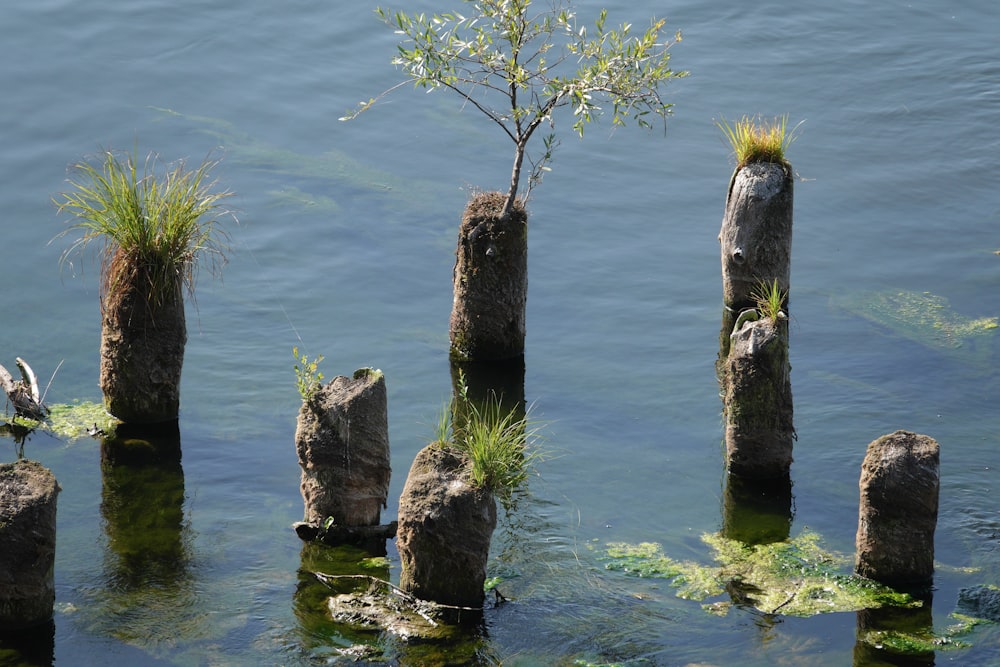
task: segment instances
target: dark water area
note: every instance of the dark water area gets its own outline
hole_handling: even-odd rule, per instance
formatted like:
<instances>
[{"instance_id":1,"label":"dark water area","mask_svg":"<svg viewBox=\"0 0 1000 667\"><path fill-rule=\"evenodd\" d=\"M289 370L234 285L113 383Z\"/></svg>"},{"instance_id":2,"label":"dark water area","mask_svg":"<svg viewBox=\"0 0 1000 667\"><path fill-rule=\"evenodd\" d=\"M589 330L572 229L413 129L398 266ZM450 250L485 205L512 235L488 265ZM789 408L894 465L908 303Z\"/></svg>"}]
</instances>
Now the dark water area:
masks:
<instances>
[{"instance_id":1,"label":"dark water area","mask_svg":"<svg viewBox=\"0 0 1000 667\"><path fill-rule=\"evenodd\" d=\"M941 444L941 490L932 603L903 622L946 635L963 588L1000 585L1000 520L994 494L1000 468L1000 330L980 326L1000 314L1000 202L995 182L1000 140L1000 9L993 2L785 3L636 3L608 12L611 24L662 15L684 35L671 64L692 74L664 90L676 107L664 133L598 123L579 141L562 118L553 169L529 201L529 283L524 395L545 427L546 460L494 537L489 570L510 602L487 610L482 626L440 642L420 643L336 624L325 613L327 590L309 572L366 572L398 582L398 553L363 566L364 553L303 546L290 527L303 516L293 434L299 405L291 348L317 356L328 379L369 365L385 372L393 474L384 521L392 520L412 457L429 441L452 386L447 330L457 228L469 192L506 185L512 151L500 132L450 97L402 88L351 123L337 117L400 80L390 63L397 40L365 4L42 1L0 7L0 225L3 235L0 365L26 358L45 384L58 366L46 399L51 404L98 401L99 269L89 258L59 264L69 239L52 240L67 224L50 201L66 188L67 166L106 148L155 150L166 160L221 155L218 182L235 193L230 257L219 278L202 270L189 313L177 455L151 461L116 458L98 438L31 434L22 453L52 469L60 483L55 622L36 636L0 642L0 665L349 665L341 649L372 645L388 664L866 666L915 663L858 638L870 617L845 611L800 618L735 606L720 616L681 596L670 579L632 576L608 567L608 544L656 543L673 560L710 565L714 554L702 535L816 532L828 550L853 558L860 467L867 443L898 428L928 434ZM788 156L796 173L790 336L796 439L789 489L759 518L729 496L723 465L723 423L715 367L722 307L718 234L733 164L716 119L783 115L802 126ZM915 664L1000 665L1000 632L983 623ZM17 459L19 444L0 436L0 461ZM602 6L588 0L576 6L588 24ZM407 11L451 10L420 0Z\"/></svg>"}]
</instances>

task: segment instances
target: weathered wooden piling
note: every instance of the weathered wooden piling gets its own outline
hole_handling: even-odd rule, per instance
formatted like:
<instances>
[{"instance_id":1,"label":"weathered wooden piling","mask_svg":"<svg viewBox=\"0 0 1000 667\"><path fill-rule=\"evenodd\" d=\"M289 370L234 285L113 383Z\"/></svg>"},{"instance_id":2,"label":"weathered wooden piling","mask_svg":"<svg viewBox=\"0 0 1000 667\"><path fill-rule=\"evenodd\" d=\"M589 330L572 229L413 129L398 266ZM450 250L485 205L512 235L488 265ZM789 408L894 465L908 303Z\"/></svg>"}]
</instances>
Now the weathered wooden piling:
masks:
<instances>
[{"instance_id":1,"label":"weathered wooden piling","mask_svg":"<svg viewBox=\"0 0 1000 667\"><path fill-rule=\"evenodd\" d=\"M506 217L499 217L507 196L499 192L481 192L474 195L466 207L459 231L453 279L454 297L450 321L450 354L453 359L486 361L515 358L524 354L526 300L527 296L527 214L522 204L518 201Z\"/></svg>"},{"instance_id":2,"label":"weathered wooden piling","mask_svg":"<svg viewBox=\"0 0 1000 667\"><path fill-rule=\"evenodd\" d=\"M933 578L934 540L938 511L939 489L939 444L928 436L900 430L879 438L870 443L861 469L859 519L856 541L856 572L860 575L894 587L917 588L930 586Z\"/></svg>"},{"instance_id":3,"label":"weathered wooden piling","mask_svg":"<svg viewBox=\"0 0 1000 667\"><path fill-rule=\"evenodd\" d=\"M60 488L52 472L37 462L22 459L13 463L0 464L0 633L8 633L45 625L52 620L55 597L54 574L56 530L57 498Z\"/></svg>"},{"instance_id":4,"label":"weathered wooden piling","mask_svg":"<svg viewBox=\"0 0 1000 667\"><path fill-rule=\"evenodd\" d=\"M775 280L786 299L789 292L793 212L793 182L791 166L784 162L751 162L739 169L732 178L727 196L725 212L719 237L721 249L724 306L735 314L754 305L752 293L763 282L770 284Z\"/></svg>"},{"instance_id":5,"label":"weathered wooden piling","mask_svg":"<svg viewBox=\"0 0 1000 667\"><path fill-rule=\"evenodd\" d=\"M482 610L484 598L484 587L489 550L497 519L496 501L488 489L472 487L465 463L460 455L435 443L421 450L417 455L409 472L400 500L397 545L401 561L400 588L416 597L446 605Z\"/></svg>"},{"instance_id":6,"label":"weathered wooden piling","mask_svg":"<svg viewBox=\"0 0 1000 667\"><path fill-rule=\"evenodd\" d=\"M787 319L767 317L745 322L731 334L731 344L727 356L719 363L724 407L727 468L730 474L750 479L787 478L792 461L793 443L795 436L788 350Z\"/></svg>"},{"instance_id":7,"label":"weathered wooden piling","mask_svg":"<svg viewBox=\"0 0 1000 667\"><path fill-rule=\"evenodd\" d=\"M173 288L164 290L162 302L151 298L147 283L137 279L134 283L121 283L114 292L102 297L102 330L100 350L100 384L108 412L124 423L149 424L177 421L179 415L181 374L187 337L182 281L179 275Z\"/></svg>"},{"instance_id":8,"label":"weathered wooden piling","mask_svg":"<svg viewBox=\"0 0 1000 667\"><path fill-rule=\"evenodd\" d=\"M317 394L304 402L299 413L295 438L299 463L302 470L301 489L305 507L305 523L323 526L332 517L332 523L342 526L372 526L379 523L381 509L386 506L391 470L388 430L386 386L383 373L367 368L356 371L352 377L339 376L320 388Z\"/></svg>"}]
</instances>

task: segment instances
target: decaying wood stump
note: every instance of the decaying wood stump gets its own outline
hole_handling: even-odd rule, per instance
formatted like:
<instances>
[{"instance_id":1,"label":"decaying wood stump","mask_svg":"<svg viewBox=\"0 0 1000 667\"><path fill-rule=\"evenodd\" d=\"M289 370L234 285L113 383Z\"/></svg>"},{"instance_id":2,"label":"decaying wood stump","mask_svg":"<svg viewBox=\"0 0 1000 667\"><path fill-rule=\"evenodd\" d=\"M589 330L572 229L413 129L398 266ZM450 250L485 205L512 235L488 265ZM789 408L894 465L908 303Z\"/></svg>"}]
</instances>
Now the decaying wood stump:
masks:
<instances>
[{"instance_id":1,"label":"decaying wood stump","mask_svg":"<svg viewBox=\"0 0 1000 667\"><path fill-rule=\"evenodd\" d=\"M43 420L48 414L48 410L42 401L36 375L26 361L18 357L16 363L23 379L19 381L15 380L8 370L0 364L0 387L4 392L16 415L37 421Z\"/></svg>"},{"instance_id":2,"label":"decaying wood stump","mask_svg":"<svg viewBox=\"0 0 1000 667\"><path fill-rule=\"evenodd\" d=\"M55 597L54 570L56 530L57 498L60 488L53 474L39 463L23 459L13 463L0 464L0 632L4 633L44 625L52 620Z\"/></svg>"},{"instance_id":3,"label":"decaying wood stump","mask_svg":"<svg viewBox=\"0 0 1000 667\"><path fill-rule=\"evenodd\" d=\"M102 331L100 353L100 384L108 412L124 423L149 424L175 421L179 415L181 373L187 336L182 284L179 277L175 289L165 292L163 303L156 304L141 280L119 286L114 294L105 296L102 301Z\"/></svg>"},{"instance_id":4,"label":"decaying wood stump","mask_svg":"<svg viewBox=\"0 0 1000 667\"><path fill-rule=\"evenodd\" d=\"M484 587L490 544L497 521L497 511L494 496L484 489L471 487L466 467L461 456L435 443L427 446L418 453L409 472L400 500L397 546L401 561L400 587L418 598L448 605L481 609L484 601Z\"/></svg>"},{"instance_id":5,"label":"decaying wood stump","mask_svg":"<svg viewBox=\"0 0 1000 667\"><path fill-rule=\"evenodd\" d=\"M305 523L321 526L332 516L335 524L343 526L372 526L379 523L381 509L386 506L391 470L388 429L386 386L383 374L375 369L361 369L351 378L340 375L321 388L316 396L304 402L299 413L295 438L301 472L301 492L305 503Z\"/></svg>"},{"instance_id":6,"label":"decaying wood stump","mask_svg":"<svg viewBox=\"0 0 1000 667\"><path fill-rule=\"evenodd\" d=\"M454 294L453 307L450 319L450 353L453 359L485 361L516 358L524 353L526 299L527 295L527 213L521 203L516 203L507 218L498 217L507 196L498 192L476 193L467 205L460 225L453 278Z\"/></svg>"},{"instance_id":7,"label":"decaying wood stump","mask_svg":"<svg viewBox=\"0 0 1000 667\"><path fill-rule=\"evenodd\" d=\"M784 294L789 292L793 212L793 181L791 167L786 163L749 163L740 169L733 177L727 197L725 213L720 234L724 305L735 314L753 305L752 293L762 281L771 284L775 279Z\"/></svg>"},{"instance_id":8,"label":"decaying wood stump","mask_svg":"<svg viewBox=\"0 0 1000 667\"><path fill-rule=\"evenodd\" d=\"M745 322L740 329L732 333L730 349L720 368L724 404L727 468L730 474L750 479L787 478L792 461L792 452L795 435L788 352L787 319L764 318Z\"/></svg>"},{"instance_id":9,"label":"decaying wood stump","mask_svg":"<svg viewBox=\"0 0 1000 667\"><path fill-rule=\"evenodd\" d=\"M870 443L861 469L859 520L856 542L856 572L860 575L891 586L904 587L928 587L933 580L934 540L938 511L939 489L939 445L933 438L900 430L881 437Z\"/></svg>"}]
</instances>

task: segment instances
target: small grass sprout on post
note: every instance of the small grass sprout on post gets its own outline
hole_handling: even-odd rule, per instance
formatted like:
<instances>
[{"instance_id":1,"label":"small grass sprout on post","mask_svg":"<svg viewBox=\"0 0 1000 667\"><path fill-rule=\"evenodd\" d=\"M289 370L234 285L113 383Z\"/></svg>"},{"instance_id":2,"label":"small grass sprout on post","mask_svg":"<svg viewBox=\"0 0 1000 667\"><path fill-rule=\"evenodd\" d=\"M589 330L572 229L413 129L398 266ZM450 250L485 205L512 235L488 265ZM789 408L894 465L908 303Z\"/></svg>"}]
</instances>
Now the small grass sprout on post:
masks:
<instances>
[{"instance_id":1,"label":"small grass sprout on post","mask_svg":"<svg viewBox=\"0 0 1000 667\"><path fill-rule=\"evenodd\" d=\"M788 118L787 114L768 121L758 117L745 116L731 124L721 117L716 125L722 130L734 153L737 171L749 163L759 162L787 164L786 152L797 136L796 132L801 122L789 131L788 126Z\"/></svg>"},{"instance_id":2,"label":"small grass sprout on post","mask_svg":"<svg viewBox=\"0 0 1000 667\"><path fill-rule=\"evenodd\" d=\"M293 350L293 355L297 361L294 367L298 392L305 402L311 401L321 389L324 376L318 369L319 364L324 360L323 355L319 355L310 361L305 353L300 356L297 345Z\"/></svg>"},{"instance_id":3,"label":"small grass sprout on post","mask_svg":"<svg viewBox=\"0 0 1000 667\"><path fill-rule=\"evenodd\" d=\"M785 303L786 293L779 286L778 280L776 279L769 283L765 280L761 280L751 295L754 301L759 316L776 321L787 317L783 309Z\"/></svg>"},{"instance_id":4,"label":"small grass sprout on post","mask_svg":"<svg viewBox=\"0 0 1000 667\"><path fill-rule=\"evenodd\" d=\"M141 162L136 154L105 150L95 162L80 162L72 168L79 178L69 181L72 189L53 200L60 212L68 212L80 220L57 236L76 231L81 234L62 255L64 265L73 253L82 253L93 243L99 247L101 285L100 298L102 316L101 385L108 411L122 421L147 424L177 420L179 407L179 387L185 341L184 290L193 295L198 268L207 261L213 269L225 263L228 237L221 225L223 218L236 218L220 203L233 193L217 190L209 174L219 161L207 158L193 170L182 160L167 165L153 152Z\"/></svg>"}]
</instances>

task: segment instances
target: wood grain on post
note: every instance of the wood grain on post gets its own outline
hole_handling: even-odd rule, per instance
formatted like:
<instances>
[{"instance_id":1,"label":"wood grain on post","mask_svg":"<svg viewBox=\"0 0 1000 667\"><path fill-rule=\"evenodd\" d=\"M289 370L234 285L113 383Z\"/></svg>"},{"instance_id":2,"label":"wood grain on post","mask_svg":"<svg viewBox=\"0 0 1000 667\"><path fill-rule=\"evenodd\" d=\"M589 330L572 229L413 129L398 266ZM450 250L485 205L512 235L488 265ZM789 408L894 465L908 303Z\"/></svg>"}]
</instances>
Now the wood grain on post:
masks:
<instances>
[{"instance_id":1,"label":"wood grain on post","mask_svg":"<svg viewBox=\"0 0 1000 667\"><path fill-rule=\"evenodd\" d=\"M786 163L749 163L738 170L731 181L720 235L724 305L737 313L741 310L753 306L752 292L762 281L771 284L776 279L779 287L786 296L790 286L790 268L793 214L793 180L790 166Z\"/></svg>"},{"instance_id":2,"label":"wood grain on post","mask_svg":"<svg viewBox=\"0 0 1000 667\"><path fill-rule=\"evenodd\" d=\"M338 376L320 389L317 395L303 402L298 418L295 438L299 463L302 470L301 489L305 507L305 522L322 526L330 516L338 526L371 526L379 523L381 509L386 505L391 472L388 427L386 386L383 374L373 369L359 369L352 377Z\"/></svg>"},{"instance_id":3,"label":"wood grain on post","mask_svg":"<svg viewBox=\"0 0 1000 667\"><path fill-rule=\"evenodd\" d=\"M870 443L861 469L859 519L856 541L856 571L859 575L893 586L921 587L929 585L933 579L934 541L939 501L939 445L933 438L901 430L881 437Z\"/></svg>"},{"instance_id":4,"label":"wood grain on post","mask_svg":"<svg viewBox=\"0 0 1000 667\"><path fill-rule=\"evenodd\" d=\"M23 459L13 463L0 464L0 634L40 626L52 620L55 597L54 574L56 530L57 498L60 488L51 471L36 462Z\"/></svg>"}]
</instances>

